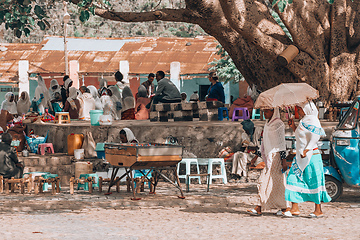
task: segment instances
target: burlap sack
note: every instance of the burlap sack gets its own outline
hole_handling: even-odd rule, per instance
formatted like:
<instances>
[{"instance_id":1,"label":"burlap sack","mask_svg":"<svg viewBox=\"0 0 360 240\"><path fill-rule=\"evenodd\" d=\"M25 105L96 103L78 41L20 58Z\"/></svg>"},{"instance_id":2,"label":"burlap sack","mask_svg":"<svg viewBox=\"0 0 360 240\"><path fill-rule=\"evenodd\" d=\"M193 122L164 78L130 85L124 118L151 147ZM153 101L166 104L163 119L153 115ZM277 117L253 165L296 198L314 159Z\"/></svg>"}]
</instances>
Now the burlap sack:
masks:
<instances>
[{"instance_id":1,"label":"burlap sack","mask_svg":"<svg viewBox=\"0 0 360 240\"><path fill-rule=\"evenodd\" d=\"M84 150L84 154L85 158L97 158L97 152L95 151L96 145L96 144L92 136L92 133L90 132L86 132L84 139L84 141L82 147Z\"/></svg>"}]
</instances>

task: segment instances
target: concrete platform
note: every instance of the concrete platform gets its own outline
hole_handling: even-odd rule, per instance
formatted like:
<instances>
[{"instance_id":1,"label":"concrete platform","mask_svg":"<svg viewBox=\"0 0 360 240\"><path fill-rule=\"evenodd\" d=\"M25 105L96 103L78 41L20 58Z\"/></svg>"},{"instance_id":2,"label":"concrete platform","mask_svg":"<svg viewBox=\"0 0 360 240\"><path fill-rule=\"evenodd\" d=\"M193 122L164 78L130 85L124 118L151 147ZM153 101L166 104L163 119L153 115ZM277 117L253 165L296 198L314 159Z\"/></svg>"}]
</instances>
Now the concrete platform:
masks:
<instances>
[{"instance_id":1,"label":"concrete platform","mask_svg":"<svg viewBox=\"0 0 360 240\"><path fill-rule=\"evenodd\" d=\"M67 153L67 136L72 133L83 134L88 131L92 132L95 142L120 142L119 132L122 128L127 127L133 131L137 139L141 142L150 142L163 143L169 135L177 138L180 145L185 146L185 150L196 155L194 156L205 158L217 156L220 150L229 145L235 151L239 151L241 136L243 130L240 122L222 121L218 121L206 122L202 121L180 122L151 122L148 120L121 120L114 122L112 126L91 126L90 121L73 121L69 124L37 123L27 124L27 130L34 129L36 135L45 135L49 131L48 142L52 142L54 146L55 152ZM328 139L338 123L334 122L322 121L322 125L327 135L325 138ZM265 121L253 120L256 126L264 126ZM286 128L286 135L293 135L292 130L288 128L287 123L285 123Z\"/></svg>"}]
</instances>

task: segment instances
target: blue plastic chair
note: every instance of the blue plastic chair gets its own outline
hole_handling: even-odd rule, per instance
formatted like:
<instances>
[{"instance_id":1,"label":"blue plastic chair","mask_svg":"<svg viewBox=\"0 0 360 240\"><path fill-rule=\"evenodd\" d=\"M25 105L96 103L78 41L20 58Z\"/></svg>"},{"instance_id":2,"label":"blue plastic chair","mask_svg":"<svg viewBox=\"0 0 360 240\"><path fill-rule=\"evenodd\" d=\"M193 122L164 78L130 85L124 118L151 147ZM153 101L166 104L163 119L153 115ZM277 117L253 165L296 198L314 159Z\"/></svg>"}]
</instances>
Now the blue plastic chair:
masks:
<instances>
[{"instance_id":1,"label":"blue plastic chair","mask_svg":"<svg viewBox=\"0 0 360 240\"><path fill-rule=\"evenodd\" d=\"M58 174L45 173L45 174L41 176L45 179L46 179L58 177ZM47 191L49 187L52 187L52 184L50 183L44 183L43 186L43 190L46 191ZM61 189L60 184L59 182L59 187L61 191Z\"/></svg>"},{"instance_id":2,"label":"blue plastic chair","mask_svg":"<svg viewBox=\"0 0 360 240\"><path fill-rule=\"evenodd\" d=\"M146 176L147 174L147 178L151 179L150 178L152 177L151 172L152 174L152 170L148 169L145 169L141 170ZM135 170L134 177L132 178L140 178L144 176L140 171L140 170ZM148 186L150 189L151 184L152 183L148 182ZM136 189L136 183L134 180L134 185ZM149 175L148 173L149 171Z\"/></svg>"},{"instance_id":3,"label":"blue plastic chair","mask_svg":"<svg viewBox=\"0 0 360 240\"><path fill-rule=\"evenodd\" d=\"M227 108L225 107L219 107L218 110L218 119L219 121L223 121L223 120L225 117L228 121L229 119L229 113ZM226 114L226 116L224 116L224 111Z\"/></svg>"},{"instance_id":4,"label":"blue plastic chair","mask_svg":"<svg viewBox=\"0 0 360 240\"><path fill-rule=\"evenodd\" d=\"M253 109L252 111L252 115L251 119L261 119L261 113L260 109ZM262 112L263 118L264 119L265 119L263 114Z\"/></svg>"},{"instance_id":5,"label":"blue plastic chair","mask_svg":"<svg viewBox=\"0 0 360 240\"><path fill-rule=\"evenodd\" d=\"M95 187L99 187L99 178L97 174L96 173L92 173L90 174L80 174L80 179L83 178L87 179L89 177L93 177L95 179L95 183L92 184L93 189ZM78 189L82 188L86 191L88 191L89 190L88 185L87 183L78 183L78 185L77 189L80 190Z\"/></svg>"}]
</instances>

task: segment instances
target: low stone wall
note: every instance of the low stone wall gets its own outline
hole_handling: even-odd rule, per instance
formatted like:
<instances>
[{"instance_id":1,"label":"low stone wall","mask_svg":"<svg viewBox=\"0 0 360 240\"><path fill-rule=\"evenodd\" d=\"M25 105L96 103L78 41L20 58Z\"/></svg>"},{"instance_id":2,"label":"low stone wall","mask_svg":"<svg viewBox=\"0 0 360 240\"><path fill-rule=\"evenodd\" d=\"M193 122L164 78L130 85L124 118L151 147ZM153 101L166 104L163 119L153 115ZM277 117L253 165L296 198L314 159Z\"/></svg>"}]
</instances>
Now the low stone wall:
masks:
<instances>
[{"instance_id":1,"label":"low stone wall","mask_svg":"<svg viewBox=\"0 0 360 240\"><path fill-rule=\"evenodd\" d=\"M117 121L111 126L91 126L89 122L84 122L74 121L69 124L57 124L47 123L41 124L37 123L33 124L28 124L28 130L33 129L36 135L46 135L49 131L48 142L53 143L55 152L67 153L67 136L72 133L79 134L84 134L88 131L91 132L96 143L101 142L120 142L120 138L119 133L122 128L127 127L133 131L137 139L141 142L150 142L163 143L169 135L177 138L180 145L185 146L185 150L194 154L198 157L215 157L222 148L229 146L236 151L240 148L240 143L242 128L240 122L230 122L226 121L220 122L174 122L162 123L158 122L154 123L147 120L141 121L134 121L129 120L125 121Z\"/></svg>"},{"instance_id":2,"label":"low stone wall","mask_svg":"<svg viewBox=\"0 0 360 240\"><path fill-rule=\"evenodd\" d=\"M120 142L119 132L122 128L127 127L133 131L137 139L141 142L150 142L163 143L169 135L177 138L180 145L185 146L185 150L203 158L216 157L221 149L229 145L234 152L240 149L241 134L243 130L240 122L223 121L209 122L192 121L190 122L151 122L148 120L123 120L114 122L112 126L91 126L89 121L73 121L69 124L37 123L27 124L27 130L33 129L37 135L46 135L49 131L48 142L53 143L55 152L67 153L67 136L72 133L79 134L84 134L88 131L91 132L96 143L101 142ZM337 124L337 122L331 122L323 121L322 125L326 133L326 139L330 138L333 129ZM263 127L266 121L253 120L255 125ZM287 126L286 135L291 135L294 133Z\"/></svg>"}]
</instances>

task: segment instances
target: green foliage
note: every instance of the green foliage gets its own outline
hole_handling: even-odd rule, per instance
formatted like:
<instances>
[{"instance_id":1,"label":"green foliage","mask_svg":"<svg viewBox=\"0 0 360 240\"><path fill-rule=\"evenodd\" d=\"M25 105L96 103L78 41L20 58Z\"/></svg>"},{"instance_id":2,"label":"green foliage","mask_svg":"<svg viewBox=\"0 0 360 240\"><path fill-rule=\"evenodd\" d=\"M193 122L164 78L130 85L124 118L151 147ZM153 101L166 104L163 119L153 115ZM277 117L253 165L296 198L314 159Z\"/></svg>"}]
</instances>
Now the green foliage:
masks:
<instances>
[{"instance_id":1,"label":"green foliage","mask_svg":"<svg viewBox=\"0 0 360 240\"><path fill-rule=\"evenodd\" d=\"M231 58L221 45L220 44L216 47L218 50L217 54L218 56L219 54L220 58L219 60L216 59L212 62L208 64L213 66L209 68L209 71L216 71L220 81L226 83L230 81L234 82L234 83L245 80L241 73L240 72L236 67L232 59Z\"/></svg>"},{"instance_id":2,"label":"green foliage","mask_svg":"<svg viewBox=\"0 0 360 240\"><path fill-rule=\"evenodd\" d=\"M16 0L12 1L8 0L0 0L0 24L5 24L5 28L13 30L16 37L20 38L24 34L28 37L35 24L43 30L50 24L44 19L48 17L43 9L43 7L39 6L35 0Z\"/></svg>"}]
</instances>

